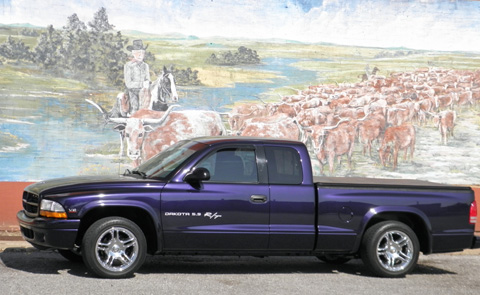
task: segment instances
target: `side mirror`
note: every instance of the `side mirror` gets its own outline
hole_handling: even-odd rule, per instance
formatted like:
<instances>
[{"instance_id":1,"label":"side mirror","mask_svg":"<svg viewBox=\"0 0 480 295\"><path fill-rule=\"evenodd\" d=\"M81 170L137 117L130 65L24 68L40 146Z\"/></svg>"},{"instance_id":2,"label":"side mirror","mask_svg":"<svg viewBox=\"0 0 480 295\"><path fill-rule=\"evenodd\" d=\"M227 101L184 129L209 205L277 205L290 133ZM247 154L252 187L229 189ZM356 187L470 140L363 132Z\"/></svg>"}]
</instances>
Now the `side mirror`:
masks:
<instances>
[{"instance_id":1,"label":"side mirror","mask_svg":"<svg viewBox=\"0 0 480 295\"><path fill-rule=\"evenodd\" d=\"M200 189L202 180L203 181L205 181L210 179L210 173L208 169L202 167L198 167L200 168L197 168L193 171L189 173L185 176L184 180L188 183L193 187L197 189Z\"/></svg>"}]
</instances>

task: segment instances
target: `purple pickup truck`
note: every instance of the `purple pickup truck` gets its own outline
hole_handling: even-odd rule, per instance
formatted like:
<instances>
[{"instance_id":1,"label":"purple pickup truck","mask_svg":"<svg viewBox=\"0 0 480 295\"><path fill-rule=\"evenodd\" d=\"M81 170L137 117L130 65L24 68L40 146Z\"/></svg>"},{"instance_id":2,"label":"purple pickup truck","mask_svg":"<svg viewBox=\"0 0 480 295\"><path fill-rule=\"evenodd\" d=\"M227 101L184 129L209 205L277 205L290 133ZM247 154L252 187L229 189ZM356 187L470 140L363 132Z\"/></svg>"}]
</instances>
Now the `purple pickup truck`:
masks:
<instances>
[{"instance_id":1,"label":"purple pickup truck","mask_svg":"<svg viewBox=\"0 0 480 295\"><path fill-rule=\"evenodd\" d=\"M28 242L40 249L53 248L70 261L84 261L89 270L101 277L110 278L130 277L144 263L147 254L178 255L246 255L263 256L286 255L312 255L327 263L344 263L353 258L360 258L373 275L388 277L402 277L416 266L420 251L425 254L459 251L469 248L478 248L480 238L473 235L477 216L477 208L471 188L411 180L313 177L310 158L305 145L300 142L274 139L239 137L206 137L182 141L121 176L73 177L44 181L28 186L23 193L23 209L17 215L22 234Z\"/></svg>"}]
</instances>

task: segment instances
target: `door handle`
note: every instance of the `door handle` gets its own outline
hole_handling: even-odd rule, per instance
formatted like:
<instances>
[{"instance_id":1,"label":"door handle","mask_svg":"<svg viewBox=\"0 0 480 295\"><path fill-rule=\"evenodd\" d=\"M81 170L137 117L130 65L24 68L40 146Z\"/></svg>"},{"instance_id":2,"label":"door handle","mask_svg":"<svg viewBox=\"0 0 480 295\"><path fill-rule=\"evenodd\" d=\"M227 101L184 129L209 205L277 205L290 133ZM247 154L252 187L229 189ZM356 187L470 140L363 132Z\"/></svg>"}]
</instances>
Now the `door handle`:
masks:
<instances>
[{"instance_id":1,"label":"door handle","mask_svg":"<svg viewBox=\"0 0 480 295\"><path fill-rule=\"evenodd\" d=\"M266 203L267 201L267 196L263 195L252 195L250 198L251 202L256 203Z\"/></svg>"}]
</instances>

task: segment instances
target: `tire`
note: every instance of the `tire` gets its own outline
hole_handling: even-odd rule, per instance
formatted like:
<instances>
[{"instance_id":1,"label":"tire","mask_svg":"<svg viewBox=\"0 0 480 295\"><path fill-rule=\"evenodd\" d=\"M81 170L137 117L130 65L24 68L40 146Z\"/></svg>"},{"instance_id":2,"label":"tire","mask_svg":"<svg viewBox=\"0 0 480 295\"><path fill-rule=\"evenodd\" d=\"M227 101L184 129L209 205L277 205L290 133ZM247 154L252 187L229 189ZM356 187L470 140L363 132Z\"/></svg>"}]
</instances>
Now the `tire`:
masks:
<instances>
[{"instance_id":1,"label":"tire","mask_svg":"<svg viewBox=\"0 0 480 295\"><path fill-rule=\"evenodd\" d=\"M120 278L131 277L136 270L143 265L146 257L146 251L147 245L144 233L135 223L127 219L120 217L107 217L99 220L92 224L86 232L82 242L82 254L85 265L94 273L100 277L107 278Z\"/></svg>"},{"instance_id":2,"label":"tire","mask_svg":"<svg viewBox=\"0 0 480 295\"><path fill-rule=\"evenodd\" d=\"M325 255L321 255L317 256L318 259L324 262L329 264L340 265L345 263L351 260L351 257L346 256L342 255L338 255L332 254L334 255L326 254Z\"/></svg>"},{"instance_id":3,"label":"tire","mask_svg":"<svg viewBox=\"0 0 480 295\"><path fill-rule=\"evenodd\" d=\"M61 249L57 250L60 255L66 259L72 262L78 263L83 262L83 259L81 254L76 252L72 250L59 250Z\"/></svg>"},{"instance_id":4,"label":"tire","mask_svg":"<svg viewBox=\"0 0 480 295\"><path fill-rule=\"evenodd\" d=\"M419 255L419 242L417 237L411 228L401 222L393 221L385 221L377 224L368 229L363 237L361 249L361 258L368 269L378 276L383 277L394 278L403 277L415 268Z\"/></svg>"}]
</instances>

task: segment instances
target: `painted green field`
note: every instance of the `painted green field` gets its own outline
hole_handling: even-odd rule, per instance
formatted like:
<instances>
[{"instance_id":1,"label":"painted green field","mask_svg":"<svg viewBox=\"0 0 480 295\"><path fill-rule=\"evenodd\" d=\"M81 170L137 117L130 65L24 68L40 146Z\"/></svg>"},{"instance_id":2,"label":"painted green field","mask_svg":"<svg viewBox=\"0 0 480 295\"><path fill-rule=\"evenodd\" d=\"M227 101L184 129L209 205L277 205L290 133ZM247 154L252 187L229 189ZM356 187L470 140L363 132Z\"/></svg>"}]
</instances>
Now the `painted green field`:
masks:
<instances>
[{"instance_id":1,"label":"painted green field","mask_svg":"<svg viewBox=\"0 0 480 295\"><path fill-rule=\"evenodd\" d=\"M241 46L256 50L260 58L266 58L275 57L279 58L316 59L316 61L302 61L295 63L298 68L316 71L318 75L318 84L327 83L358 82L367 65L372 69L376 66L380 69L379 75L387 76L393 72L411 71L416 68L429 67L439 67L455 69L480 69L480 54L466 53L421 51L401 48L395 49L370 48L322 44L308 44L276 40L236 40L223 38L201 39L177 35L167 36L160 36L135 32L127 32L123 34L131 40L142 39L156 59L151 66L152 71L158 71L165 65L183 69L190 68L198 71L199 79L205 87L233 87L235 83L254 81L261 81L267 83L276 76L276 73L242 69L234 66L218 66L206 64L205 61L211 54L229 50L234 51ZM59 92L66 91L82 91L88 89L93 92L113 90L111 85L105 85L105 80L100 75L93 85L87 85L77 79L57 78L54 74L46 72L31 64L23 63L19 64L12 61L3 60L0 73L0 90L4 92L41 91ZM9 36L17 40L22 40L31 50L36 46L37 38L21 35L21 28L0 26L0 44L6 41ZM301 89L307 85L291 85L292 87Z\"/></svg>"}]
</instances>

